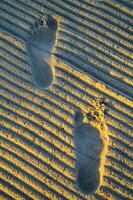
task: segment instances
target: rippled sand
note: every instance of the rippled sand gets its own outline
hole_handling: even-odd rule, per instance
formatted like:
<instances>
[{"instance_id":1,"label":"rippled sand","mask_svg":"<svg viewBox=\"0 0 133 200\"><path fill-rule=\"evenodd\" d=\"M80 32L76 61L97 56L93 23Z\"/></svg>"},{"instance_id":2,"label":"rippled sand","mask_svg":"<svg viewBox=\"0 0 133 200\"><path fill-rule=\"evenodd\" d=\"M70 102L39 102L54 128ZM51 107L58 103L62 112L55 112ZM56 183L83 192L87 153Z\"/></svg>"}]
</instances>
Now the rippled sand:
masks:
<instances>
[{"instance_id":1,"label":"rippled sand","mask_svg":"<svg viewBox=\"0 0 133 200\"><path fill-rule=\"evenodd\" d=\"M125 3L121 0L115 1L110 1L94 2L87 0L38 0L34 1L28 0L3 0L1 3L1 11L2 15L1 22L2 55L0 71L1 96L0 99L1 124L0 131L0 199L47 200L47 199L80 200L94 199L98 200L127 199L133 199L133 182L131 177L132 167L132 124L133 98L132 65L131 39L132 23L131 23L133 4L129 3ZM101 96L106 97L106 106L107 110L106 119L109 130L109 145L105 163L103 182L99 190L89 198L78 191L76 186L75 171L75 148L73 140L74 114L76 109L79 108L85 112L95 98L99 98ZM34 22L45 9L59 21L58 38L54 53L56 58L55 69L55 81L52 87L48 90L40 90L33 83L28 55L25 47L25 43L30 33Z\"/></svg>"}]
</instances>

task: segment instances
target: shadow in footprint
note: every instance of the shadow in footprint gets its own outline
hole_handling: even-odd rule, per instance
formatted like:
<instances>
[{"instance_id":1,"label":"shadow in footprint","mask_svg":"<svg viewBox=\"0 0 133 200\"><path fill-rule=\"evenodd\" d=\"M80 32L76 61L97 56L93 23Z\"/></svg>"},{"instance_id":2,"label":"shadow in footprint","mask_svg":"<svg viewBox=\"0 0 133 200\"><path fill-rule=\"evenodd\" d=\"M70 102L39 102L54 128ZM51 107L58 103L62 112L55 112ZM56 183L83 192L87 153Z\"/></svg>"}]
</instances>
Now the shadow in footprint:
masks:
<instances>
[{"instance_id":1,"label":"shadow in footprint","mask_svg":"<svg viewBox=\"0 0 133 200\"><path fill-rule=\"evenodd\" d=\"M75 124L74 135L74 139L76 150L76 161L77 159L76 166L76 177L77 185L80 191L88 195L89 194L93 194L97 190L101 183L102 179L103 171L103 167L105 159L105 155L107 148L108 135L105 135L100 132L97 128L88 123L84 123L85 116L82 112L82 111L78 110L75 114L75 120L74 118Z\"/></svg>"},{"instance_id":2,"label":"shadow in footprint","mask_svg":"<svg viewBox=\"0 0 133 200\"><path fill-rule=\"evenodd\" d=\"M31 69L34 82L36 86L42 89L46 89L53 85L54 79L54 69L53 65L55 60L53 54L54 49L56 42L56 37L57 33L58 25L57 21L50 15L46 15L41 17L38 21L35 21L33 30L31 34L27 40L26 45L27 52L28 52L31 63Z\"/></svg>"}]
</instances>

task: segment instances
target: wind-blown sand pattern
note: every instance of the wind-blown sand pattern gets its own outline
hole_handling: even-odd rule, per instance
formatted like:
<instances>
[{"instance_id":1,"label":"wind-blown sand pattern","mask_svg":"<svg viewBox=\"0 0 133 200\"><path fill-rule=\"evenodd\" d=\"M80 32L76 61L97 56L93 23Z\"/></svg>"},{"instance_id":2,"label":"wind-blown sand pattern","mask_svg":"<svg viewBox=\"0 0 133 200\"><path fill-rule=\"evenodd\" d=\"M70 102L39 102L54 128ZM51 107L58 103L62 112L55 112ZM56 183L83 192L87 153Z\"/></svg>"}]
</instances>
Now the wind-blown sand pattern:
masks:
<instances>
[{"instance_id":1,"label":"wind-blown sand pattern","mask_svg":"<svg viewBox=\"0 0 133 200\"><path fill-rule=\"evenodd\" d=\"M125 199L133 199L132 166L133 151L132 140L132 113L133 109L132 104L133 95L132 88L133 84L132 79L132 33L132 12L133 8L132 4L121 0L115 1L89 2L89 0L54 0L44 1L38 0L34 1L28 0L3 0L0 4L2 16L1 21L1 26L2 30L1 35L2 46L0 76L1 89L0 108L1 115L0 138L0 198L7 199L32 199L36 200L57 199L81 200L94 199L100 200ZM73 140L74 116L75 111L79 108L85 112L93 100L101 95L105 96L108 100L106 104L107 112L106 117L107 125L109 129L109 142L108 151L105 162L103 181L99 191L89 197L77 190L75 165L76 161L75 150L75 146ZM35 21L44 9L59 21L58 40L54 55L56 56L55 75L55 82L49 90L43 91L36 88L33 82L25 44L26 39L30 35L31 29Z\"/></svg>"}]
</instances>

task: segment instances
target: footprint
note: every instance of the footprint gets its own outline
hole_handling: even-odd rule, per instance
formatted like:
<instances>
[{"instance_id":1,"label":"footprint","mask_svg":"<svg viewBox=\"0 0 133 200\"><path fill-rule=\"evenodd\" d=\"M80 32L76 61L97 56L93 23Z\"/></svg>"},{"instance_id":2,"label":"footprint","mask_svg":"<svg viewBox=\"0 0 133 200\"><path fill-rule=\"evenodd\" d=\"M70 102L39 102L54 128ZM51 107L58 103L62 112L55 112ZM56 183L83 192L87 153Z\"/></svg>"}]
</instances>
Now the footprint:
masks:
<instances>
[{"instance_id":1,"label":"footprint","mask_svg":"<svg viewBox=\"0 0 133 200\"><path fill-rule=\"evenodd\" d=\"M42 17L37 21L35 22L33 31L32 32L30 36L27 40L26 45L27 52L28 52L31 63L31 68L34 84L35 82L36 86L42 89L46 89L53 85L55 75L54 73L54 69L53 65L55 60L53 55L54 49L56 42L56 38L57 34L58 24L57 22L51 15L47 14L47 15Z\"/></svg>"},{"instance_id":2,"label":"footprint","mask_svg":"<svg viewBox=\"0 0 133 200\"><path fill-rule=\"evenodd\" d=\"M98 189L102 182L104 167L105 157L107 152L108 140L107 126L104 120L104 114L101 108L100 107L100 103L92 107L86 115L80 110L78 110L75 114L75 120L74 139L76 150L76 180L79 190L85 194L93 194Z\"/></svg>"}]
</instances>

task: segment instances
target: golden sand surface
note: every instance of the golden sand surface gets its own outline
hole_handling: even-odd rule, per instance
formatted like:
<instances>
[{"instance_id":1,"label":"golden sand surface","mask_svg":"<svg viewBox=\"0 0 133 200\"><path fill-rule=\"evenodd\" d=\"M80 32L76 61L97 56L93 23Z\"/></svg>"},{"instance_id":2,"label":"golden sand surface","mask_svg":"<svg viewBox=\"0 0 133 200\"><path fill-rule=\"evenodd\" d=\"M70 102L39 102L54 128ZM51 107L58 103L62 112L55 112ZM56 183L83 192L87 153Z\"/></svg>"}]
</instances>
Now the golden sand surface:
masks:
<instances>
[{"instance_id":1,"label":"golden sand surface","mask_svg":"<svg viewBox=\"0 0 133 200\"><path fill-rule=\"evenodd\" d=\"M132 131L133 123L133 84L132 77L133 73L132 34L132 30L133 4L122 0L95 2L87 0L8 0L0 0L1 15L1 41L2 47L0 73L0 165L0 200L58 200L87 200L91 199L98 200L129 200L133 199L132 159L133 159ZM109 130L109 144L104 169L103 183L100 188L94 195L86 196L77 190L75 178L75 147L73 141L73 122L75 110L79 108L86 112L94 99L103 96L107 99L106 106L107 110L106 119ZM30 66L25 46L25 42L30 33L33 23L45 9L54 16L59 22L59 26L57 42L55 49L55 84L48 90L42 91L35 86L32 80Z\"/></svg>"}]
</instances>

